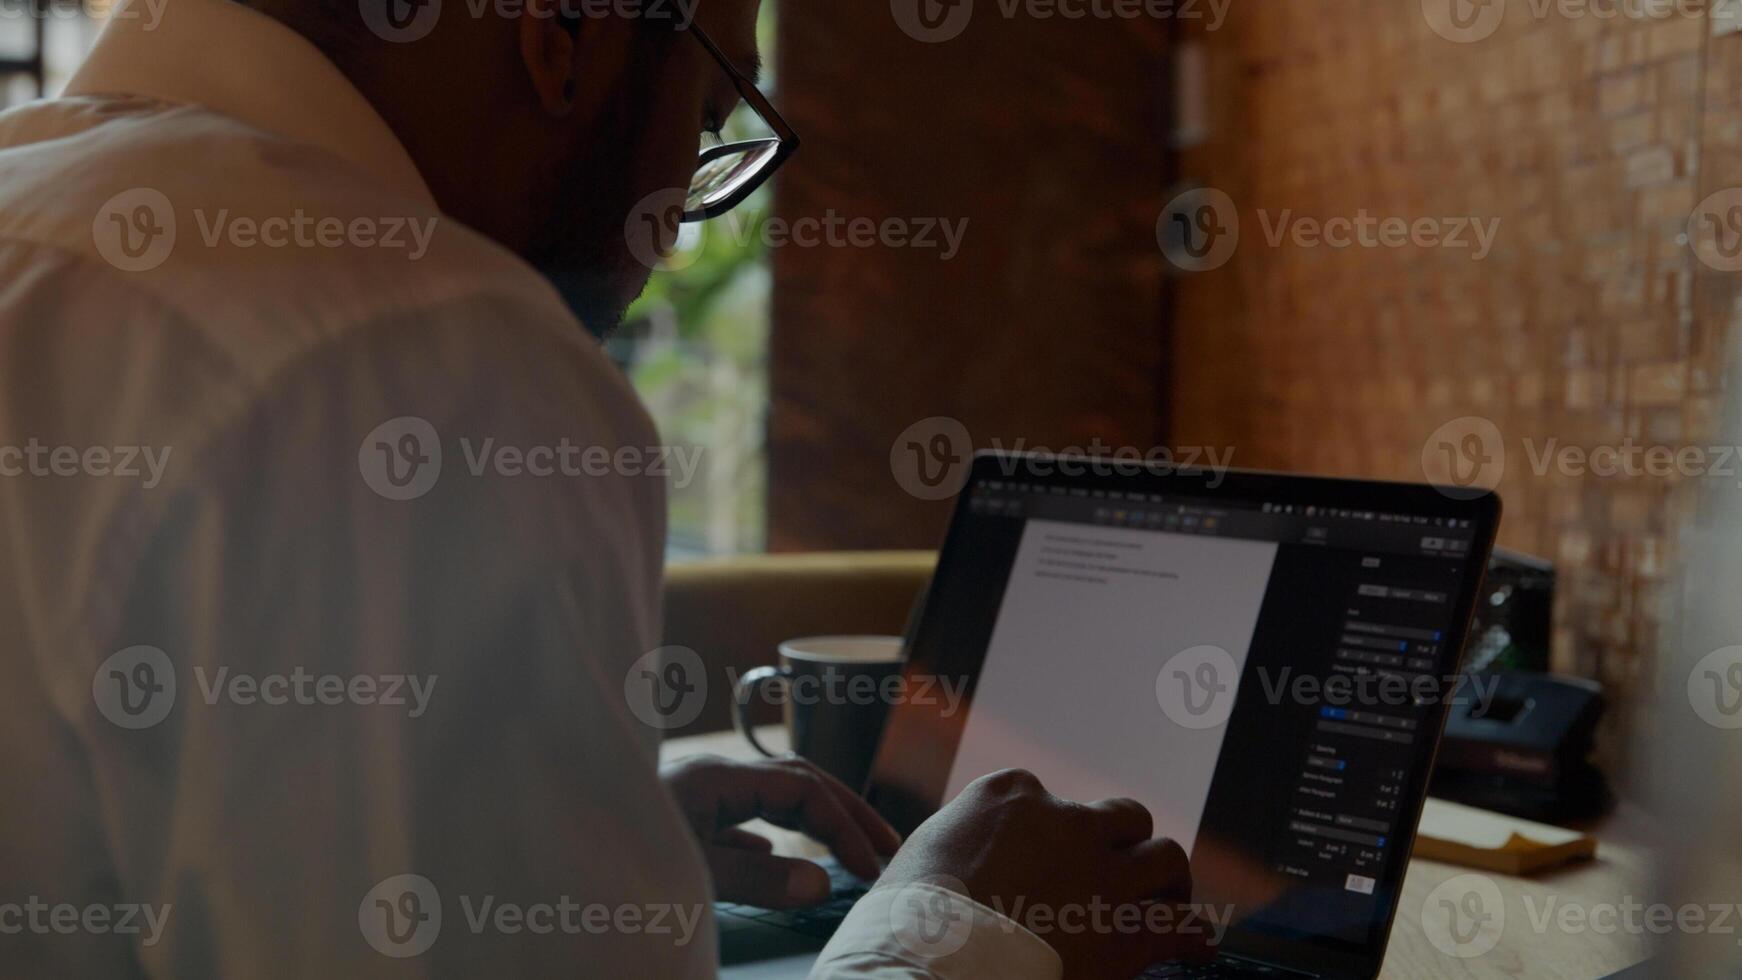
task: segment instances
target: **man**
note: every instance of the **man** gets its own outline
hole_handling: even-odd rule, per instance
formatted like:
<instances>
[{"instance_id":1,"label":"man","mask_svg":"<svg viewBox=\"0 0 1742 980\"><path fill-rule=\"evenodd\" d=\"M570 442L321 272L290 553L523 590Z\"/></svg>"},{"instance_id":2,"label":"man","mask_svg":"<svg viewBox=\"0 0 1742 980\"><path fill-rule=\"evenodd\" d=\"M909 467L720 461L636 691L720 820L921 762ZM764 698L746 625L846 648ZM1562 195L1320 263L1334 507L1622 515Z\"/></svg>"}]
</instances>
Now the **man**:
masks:
<instances>
[{"instance_id":1,"label":"man","mask_svg":"<svg viewBox=\"0 0 1742 980\"><path fill-rule=\"evenodd\" d=\"M20 977L712 976L712 898L794 907L824 898L828 881L815 865L777 857L738 824L758 816L807 830L862 875L895 858L817 966L824 976L1127 976L1182 949L1180 937L1143 933L1035 936L986 906L1186 900L1185 858L1131 801L1065 804L1019 772L982 779L905 844L845 788L801 764L695 761L659 772L656 732L625 703L625 674L658 643L664 491L646 463L658 438L630 390L576 321L602 334L646 281L625 237L638 201L691 180L701 130L719 125L740 96L731 76L688 29L647 16L564 14L545 4L313 0L174 0L151 9L123 6L64 97L0 115L0 549L8 586L0 600L0 739L0 963ZM754 66L755 0L707 0L698 20L732 66ZM914 895L955 901L975 926L959 951L932 956L913 950Z\"/></svg>"}]
</instances>

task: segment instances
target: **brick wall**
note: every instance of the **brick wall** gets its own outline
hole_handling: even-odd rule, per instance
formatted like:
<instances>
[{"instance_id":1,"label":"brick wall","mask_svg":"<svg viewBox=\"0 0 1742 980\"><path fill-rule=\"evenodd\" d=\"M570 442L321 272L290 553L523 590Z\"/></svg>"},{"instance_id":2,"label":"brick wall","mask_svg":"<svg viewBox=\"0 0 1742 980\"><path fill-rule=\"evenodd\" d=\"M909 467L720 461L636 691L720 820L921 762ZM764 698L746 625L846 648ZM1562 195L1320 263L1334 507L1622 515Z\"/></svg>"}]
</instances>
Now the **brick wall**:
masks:
<instances>
[{"instance_id":1,"label":"brick wall","mask_svg":"<svg viewBox=\"0 0 1742 980\"><path fill-rule=\"evenodd\" d=\"M950 220L963 233L957 255L913 247L781 247L773 250L769 513L771 551L937 546L950 503L915 498L892 475L891 448L908 427L932 417L953 417L973 446L1087 447L1097 438L1113 446L1154 446L1166 431L1165 271L1153 230L1171 178L1166 133L1168 23L1151 19L1073 21L1002 15L999 3L982 0L960 36L930 44L905 33L887 1L783 3L780 14L779 107L804 137L804 147L778 178L775 211L780 219Z\"/></svg>"},{"instance_id":2,"label":"brick wall","mask_svg":"<svg viewBox=\"0 0 1742 980\"><path fill-rule=\"evenodd\" d=\"M1668 608L1661 586L1674 567L1677 529L1688 504L1678 477L1600 476L1540 459L1558 447L1707 446L1718 401L1720 350L1735 303L1734 275L1707 268L1685 238L1694 209L1712 192L1742 180L1742 34L1708 41L1706 17L1604 18L1537 0L1498 3L1501 20L1448 21L1449 0L1270 0L1260 5L1240 3L1222 31L1187 34L1209 67L1209 138L1186 152L1182 172L1228 193L1240 216L1239 246L1225 266L1181 277L1176 310L1175 441L1236 447L1240 464L1405 479L1444 475L1438 443L1487 440L1465 463L1487 457L1507 504L1502 544L1555 559L1563 569L1555 665L1607 681L1617 700L1608 751L1635 725ZM1340 249L1267 239L1282 222L1359 216L1499 221L1491 254L1421 244Z\"/></svg>"}]
</instances>

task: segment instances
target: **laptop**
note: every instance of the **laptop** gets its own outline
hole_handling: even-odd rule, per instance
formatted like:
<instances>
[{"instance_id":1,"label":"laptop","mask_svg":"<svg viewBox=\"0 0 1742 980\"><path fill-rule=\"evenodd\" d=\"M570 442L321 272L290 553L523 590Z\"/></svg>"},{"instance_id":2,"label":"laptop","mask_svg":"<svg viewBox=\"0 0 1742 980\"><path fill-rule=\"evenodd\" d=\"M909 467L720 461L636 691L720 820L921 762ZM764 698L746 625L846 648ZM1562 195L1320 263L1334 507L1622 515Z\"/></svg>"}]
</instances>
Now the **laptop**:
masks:
<instances>
[{"instance_id":1,"label":"laptop","mask_svg":"<svg viewBox=\"0 0 1742 980\"><path fill-rule=\"evenodd\" d=\"M1007 767L1029 768L1052 793L1071 800L1132 797L1150 808L1158 835L1176 839L1190 854L1198 904L1226 924L1211 966L1155 965L1144 977L1273 976L1370 980L1380 971L1442 727L1454 694L1465 638L1499 522L1499 498L1478 490L1242 472L1163 468L1125 461L982 452L973 461L931 584L908 634L910 691L926 678L959 681L960 701L917 697L891 707L865 793L878 810L906 835L979 776ZM869 886L835 868L835 894L823 906L791 913L719 905L722 977L733 980L803 977L835 926Z\"/></svg>"}]
</instances>

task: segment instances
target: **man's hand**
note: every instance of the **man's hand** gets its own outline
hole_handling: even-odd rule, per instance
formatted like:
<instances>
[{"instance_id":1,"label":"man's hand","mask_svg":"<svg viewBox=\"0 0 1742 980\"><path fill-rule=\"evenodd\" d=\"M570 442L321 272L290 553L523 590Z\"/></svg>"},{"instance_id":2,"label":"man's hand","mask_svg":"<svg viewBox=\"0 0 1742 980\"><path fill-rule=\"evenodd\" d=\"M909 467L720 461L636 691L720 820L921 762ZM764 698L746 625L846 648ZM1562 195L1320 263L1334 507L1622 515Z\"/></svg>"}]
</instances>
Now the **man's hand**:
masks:
<instances>
[{"instance_id":1,"label":"man's hand","mask_svg":"<svg viewBox=\"0 0 1742 980\"><path fill-rule=\"evenodd\" d=\"M814 862L774 856L770 841L738 826L758 817L780 827L800 831L824 843L848 870L869 881L878 878L882 859L894 854L900 845L899 835L865 802L843 784L807 762L798 759L740 763L709 756L691 757L661 768L661 776L698 837L711 871L718 900L776 909L818 904L830 895L828 875Z\"/></svg>"},{"instance_id":2,"label":"man's hand","mask_svg":"<svg viewBox=\"0 0 1742 980\"><path fill-rule=\"evenodd\" d=\"M1203 935L1195 928L1180 929L1193 890L1187 856L1179 845L1167 839L1152 840L1153 824L1149 811L1133 800L1108 800L1086 805L1063 801L1047 792L1031 773L1008 769L977 780L913 834L883 875L880 887L943 879L961 883L971 898L999 911L1023 910L1022 925L1037 924L1036 932L1061 955L1066 979L1134 977L1149 965L1175 958L1201 960L1208 957ZM1175 908L1155 909L1135 928L1119 929L1113 912L1101 917L1109 927L1097 930L1085 913L1095 901L1133 916L1158 904ZM1060 917L1069 913L1088 927L1067 931Z\"/></svg>"}]
</instances>

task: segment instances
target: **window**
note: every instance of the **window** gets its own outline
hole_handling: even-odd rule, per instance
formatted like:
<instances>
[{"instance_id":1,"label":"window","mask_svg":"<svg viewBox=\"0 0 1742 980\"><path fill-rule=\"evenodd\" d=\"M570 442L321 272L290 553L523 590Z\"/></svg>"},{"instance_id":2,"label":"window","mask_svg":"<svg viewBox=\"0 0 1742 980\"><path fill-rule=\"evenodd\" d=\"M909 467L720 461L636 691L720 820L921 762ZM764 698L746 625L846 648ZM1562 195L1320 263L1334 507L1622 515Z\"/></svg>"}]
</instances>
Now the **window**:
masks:
<instances>
[{"instance_id":1,"label":"window","mask_svg":"<svg viewBox=\"0 0 1742 980\"><path fill-rule=\"evenodd\" d=\"M667 268L655 273L643 298L630 309L622 333L609 345L647 404L668 446L700 459L688 481L675 467L670 489L670 551L673 557L757 552L765 548L765 425L768 396L768 348L771 280L767 251L760 229L770 203L766 186L735 211L703 226L687 225ZM776 14L772 3L764 3L758 34L765 63L773 65ZM725 125L726 139L766 135L745 129L754 115L741 107ZM763 89L773 89L772 71L765 67Z\"/></svg>"}]
</instances>

